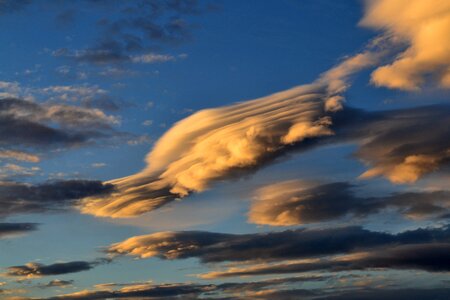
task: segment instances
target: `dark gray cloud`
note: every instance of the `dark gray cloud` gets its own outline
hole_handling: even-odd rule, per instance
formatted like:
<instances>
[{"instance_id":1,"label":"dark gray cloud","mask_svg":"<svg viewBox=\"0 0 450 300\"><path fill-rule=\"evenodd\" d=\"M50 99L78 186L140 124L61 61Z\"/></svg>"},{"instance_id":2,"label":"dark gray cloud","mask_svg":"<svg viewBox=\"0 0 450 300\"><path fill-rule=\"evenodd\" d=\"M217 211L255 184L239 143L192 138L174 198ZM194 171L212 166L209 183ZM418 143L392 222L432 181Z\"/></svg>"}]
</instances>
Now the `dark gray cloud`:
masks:
<instances>
[{"instance_id":1,"label":"dark gray cloud","mask_svg":"<svg viewBox=\"0 0 450 300\"><path fill-rule=\"evenodd\" d=\"M48 148L66 148L89 144L95 144L100 140L104 142L109 139L126 136L126 134L116 131L112 126L118 122L115 117L104 114L101 110L95 109L89 109L75 106L61 105L47 105L16 98L4 98L0 100L0 146L4 148L12 148L20 150L22 148L33 148L37 149Z\"/></svg>"},{"instance_id":2,"label":"dark gray cloud","mask_svg":"<svg viewBox=\"0 0 450 300\"><path fill-rule=\"evenodd\" d=\"M35 213L49 211L55 211L65 209L74 204L76 200L89 196L105 194L113 191L113 186L109 184L104 184L100 181L80 180L68 180L64 181L57 181L38 184L32 184L13 182L0 182L0 218L15 214Z\"/></svg>"},{"instance_id":3,"label":"dark gray cloud","mask_svg":"<svg viewBox=\"0 0 450 300\"><path fill-rule=\"evenodd\" d=\"M204 2L193 0L158 0L150 1L144 0L124 1L103 1L90 1L78 2L78 5L86 6L102 15L97 22L98 38L91 47L76 50L64 48L59 49L54 52L54 56L68 57L80 62L99 64L120 63L133 61L133 56L158 51L168 46L175 46L186 42L192 39L192 31L196 26L191 21L192 17L210 11L212 6ZM66 25L76 19L76 9L73 5L70 9L66 8L57 15L57 21ZM63 7L71 3L67 1L62 3ZM111 15L120 16L112 19Z\"/></svg>"},{"instance_id":4,"label":"dark gray cloud","mask_svg":"<svg viewBox=\"0 0 450 300\"><path fill-rule=\"evenodd\" d=\"M118 298L137 299L149 298L154 299L241 299L238 295L254 295L265 291L269 292L271 288L281 288L285 289L286 285L295 284L300 284L304 282L315 282L328 280L331 277L314 275L316 276L304 276L249 282L240 282L226 283L217 285L213 284L182 283L166 284L153 284L149 283L131 284L114 284L117 286L125 286L125 288L115 290L109 289L101 289L101 286L96 286L97 290L79 292L74 294L68 294L44 299L71 299L86 300ZM304 294L311 295L315 293L304 289Z\"/></svg>"},{"instance_id":5,"label":"dark gray cloud","mask_svg":"<svg viewBox=\"0 0 450 300\"><path fill-rule=\"evenodd\" d=\"M106 259L99 259L94 261L76 261L56 263L47 265L31 262L24 265L12 266L7 268L4 275L10 277L16 277L31 278L36 277L47 276L60 275L85 271L89 270L101 264L107 263L110 261Z\"/></svg>"},{"instance_id":6,"label":"dark gray cloud","mask_svg":"<svg viewBox=\"0 0 450 300\"><path fill-rule=\"evenodd\" d=\"M392 234L367 230L360 227L345 227L341 228L321 229L300 229L277 232L250 234L227 234L195 231L173 232L165 232L133 237L122 242L110 246L109 253L138 256L145 258L154 256L164 259L180 259L194 257L198 258L203 262L248 261L271 261L317 257L358 251L375 247L402 244L428 243L435 242L450 242L450 227L421 229L412 230L396 234Z\"/></svg>"},{"instance_id":7,"label":"dark gray cloud","mask_svg":"<svg viewBox=\"0 0 450 300\"><path fill-rule=\"evenodd\" d=\"M212 272L201 275L202 278L217 278L243 276L298 273L316 271L326 271L333 272L378 269L405 269L422 270L432 272L446 272L450 271L450 243L433 243L429 244L414 244L389 247L381 247L377 249L373 249L369 252L365 252L347 255L331 259L322 259L309 262L290 262L275 264L262 264L245 267L228 269L224 271Z\"/></svg>"},{"instance_id":8,"label":"dark gray cloud","mask_svg":"<svg viewBox=\"0 0 450 300\"><path fill-rule=\"evenodd\" d=\"M408 192L397 193L384 197L372 197L356 196L353 190L354 186L346 182L339 182L316 185L297 180L293 180L272 184L258 190L256 199L251 206L249 214L249 219L252 223L279 226L286 226L328 221L346 216L350 216L359 218L378 213L386 209L394 210L407 217L414 218L440 218L445 216L449 213L450 205L450 191Z\"/></svg>"},{"instance_id":9,"label":"dark gray cloud","mask_svg":"<svg viewBox=\"0 0 450 300\"><path fill-rule=\"evenodd\" d=\"M11 236L28 233L29 232L37 230L37 226L39 226L35 223L0 223L0 239L6 237Z\"/></svg>"},{"instance_id":10,"label":"dark gray cloud","mask_svg":"<svg viewBox=\"0 0 450 300\"><path fill-rule=\"evenodd\" d=\"M442 104L422 107L374 112L366 112L349 108L345 110L335 119L337 127L336 140L359 140L359 147L354 156L367 164L371 168L360 177L367 178L378 176L385 177L394 183L412 183L429 173L442 169L450 163L450 106Z\"/></svg>"},{"instance_id":11,"label":"dark gray cloud","mask_svg":"<svg viewBox=\"0 0 450 300\"><path fill-rule=\"evenodd\" d=\"M386 300L399 300L422 299L427 299L442 300L450 298L450 288L415 288L393 289L371 288L364 289L354 289L347 291L339 291L333 294L329 294L315 299L338 300L377 300L381 299ZM284 297L279 299L285 299Z\"/></svg>"}]
</instances>

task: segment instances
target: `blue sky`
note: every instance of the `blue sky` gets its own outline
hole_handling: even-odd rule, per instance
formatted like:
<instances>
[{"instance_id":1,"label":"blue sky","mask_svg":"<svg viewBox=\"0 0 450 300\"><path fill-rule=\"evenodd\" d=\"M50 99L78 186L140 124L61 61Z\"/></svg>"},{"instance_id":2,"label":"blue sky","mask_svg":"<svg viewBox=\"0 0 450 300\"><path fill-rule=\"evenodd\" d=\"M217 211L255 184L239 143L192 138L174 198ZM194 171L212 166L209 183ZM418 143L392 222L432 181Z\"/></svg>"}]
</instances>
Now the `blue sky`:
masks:
<instances>
[{"instance_id":1,"label":"blue sky","mask_svg":"<svg viewBox=\"0 0 450 300\"><path fill-rule=\"evenodd\" d=\"M449 77L448 2L435 0L426 5L419 0L332 1L328 0L236 1L140 0L126 1L0 1L0 127L1 181L0 212L0 298L39 299L99 299L128 296L143 299L148 289L156 289L168 283L200 285L201 292L173 294L180 299L207 299L206 284L215 284L211 297L227 296L233 299L284 299L308 291L307 299L345 299L347 289L367 300L375 292L386 299L401 290L416 288L426 296L450 295L445 287L450 266L421 265L412 258L409 264L383 262L378 250L385 246L394 258L401 251L414 252L414 244L435 252L448 246L449 172ZM348 238L349 249L325 253L279 255L273 248L290 249L290 242L277 238L262 245L238 244L249 243L261 235L291 230L299 239L299 245L316 245L310 240L301 240L304 231L318 238L325 236L317 245L339 234L331 230L340 228L350 235L356 226L369 235L382 232L390 242L353 246L352 236ZM363 267L336 272L331 266L304 272L265 271L260 274L227 276L235 268L245 272L253 268L289 263L302 259L340 260L348 255ZM45 274L45 265L83 261L89 265L87 270ZM413 236L419 228L438 238L432 241L401 239L399 235L409 230ZM264 286L260 295L248 283L278 278L283 283ZM246 260L225 248L240 247L259 254ZM240 293L219 286L230 281L243 284ZM4 230L11 224L26 224L34 229ZM319 280L293 280L293 276L324 276ZM214 244L210 233L234 235L217 238L224 244ZM224 258L208 263L210 255L223 251ZM361 251L372 257L371 263L356 257ZM31 272L26 263L41 263ZM68 295L86 289L85 296ZM139 292L137 296L127 294L126 288ZM326 108L331 101L336 101L337 108ZM137 238L133 247L127 249L133 236ZM94 287L104 283L116 283L108 287ZM399 7L406 9L395 18Z\"/></svg>"}]
</instances>

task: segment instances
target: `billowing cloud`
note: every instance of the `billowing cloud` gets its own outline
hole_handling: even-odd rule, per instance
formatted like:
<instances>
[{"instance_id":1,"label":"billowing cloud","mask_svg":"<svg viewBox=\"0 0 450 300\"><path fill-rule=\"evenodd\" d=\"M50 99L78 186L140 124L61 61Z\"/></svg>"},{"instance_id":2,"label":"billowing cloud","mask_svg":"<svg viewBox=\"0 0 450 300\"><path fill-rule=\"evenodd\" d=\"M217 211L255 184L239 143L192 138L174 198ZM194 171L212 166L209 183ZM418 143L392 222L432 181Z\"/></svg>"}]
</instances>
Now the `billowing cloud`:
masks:
<instances>
[{"instance_id":1,"label":"billowing cloud","mask_svg":"<svg viewBox=\"0 0 450 300\"><path fill-rule=\"evenodd\" d=\"M407 217L416 219L427 218L439 218L450 214L450 191L410 192L397 193L384 197L360 197L355 195L351 184L344 182L321 184L314 184L299 180L291 180L272 184L257 190L255 199L252 203L249 214L249 221L253 223L276 226L287 226L330 221L344 216L363 217L381 212L388 209L393 210Z\"/></svg>"},{"instance_id":2,"label":"billowing cloud","mask_svg":"<svg viewBox=\"0 0 450 300\"><path fill-rule=\"evenodd\" d=\"M347 59L326 73L315 83L298 87L258 99L213 109L202 110L177 123L160 138L146 159L148 166L139 173L109 182L117 186L117 192L110 197L86 199L81 208L82 212L99 216L126 217L138 215L158 208L178 198L184 197L193 192L204 191L211 183L257 169L278 157L288 150L302 146L307 148L315 139L331 136L335 133L331 128L333 115L342 109L343 98L338 94L346 88L345 79L354 72L374 63L377 57L368 51Z\"/></svg>"},{"instance_id":3,"label":"billowing cloud","mask_svg":"<svg viewBox=\"0 0 450 300\"><path fill-rule=\"evenodd\" d=\"M258 260L263 261L271 261L289 259L306 258L350 252L361 249L398 244L426 243L439 241L448 242L450 238L450 227L431 229L420 229L394 234L370 231L359 227L344 227L329 229L301 229L278 232L247 234L229 234L195 231L165 232L133 237L119 243L111 245L108 250L111 254L136 256L141 258L156 257L169 260L196 257L203 262L248 261Z\"/></svg>"},{"instance_id":4,"label":"billowing cloud","mask_svg":"<svg viewBox=\"0 0 450 300\"><path fill-rule=\"evenodd\" d=\"M224 271L210 272L200 276L205 279L240 276L279 274L298 273L314 271L330 271L334 272L356 270L379 269L408 269L423 270L433 272L446 272L450 271L450 243L432 243L430 244L416 244L396 246L389 248L383 247L379 249L368 252L364 252L340 256L327 259L320 259L309 261L295 261L276 264L261 264L244 267L234 267Z\"/></svg>"},{"instance_id":5,"label":"billowing cloud","mask_svg":"<svg viewBox=\"0 0 450 300\"><path fill-rule=\"evenodd\" d=\"M110 260L100 259L93 261L79 261L63 262L46 265L38 263L31 262L24 265L14 266L8 267L4 276L10 277L31 278L46 276L60 275L85 271L89 270L101 264L109 262Z\"/></svg>"},{"instance_id":6,"label":"billowing cloud","mask_svg":"<svg viewBox=\"0 0 450 300\"><path fill-rule=\"evenodd\" d=\"M87 196L108 193L113 190L113 185L104 184L100 181L78 180L68 180L66 181L57 181L38 184L33 184L13 182L0 182L0 203L1 209L0 214L0 218L15 214L37 213L47 211L56 211L74 205L76 200Z\"/></svg>"},{"instance_id":7,"label":"billowing cloud","mask_svg":"<svg viewBox=\"0 0 450 300\"><path fill-rule=\"evenodd\" d=\"M425 1L421 0L368 0L366 12L361 24L372 28L384 30L394 43L406 44L406 49L396 57L392 63L377 68L372 74L372 81L375 85L406 90L418 90L425 82L426 78L431 78L442 87L450 89L450 31L450 3L446 0Z\"/></svg>"},{"instance_id":8,"label":"billowing cloud","mask_svg":"<svg viewBox=\"0 0 450 300\"><path fill-rule=\"evenodd\" d=\"M33 223L0 223L0 239L3 238L8 237L25 234L29 232L33 231L37 229L37 224Z\"/></svg>"},{"instance_id":9,"label":"billowing cloud","mask_svg":"<svg viewBox=\"0 0 450 300\"><path fill-rule=\"evenodd\" d=\"M381 112L370 113L366 115L368 121L364 124L350 126L349 130L358 136L354 137L359 141L359 148L354 155L369 166L369 170L362 174L360 178L371 178L377 176L382 176L397 184L413 183L426 174L436 171L450 163L450 106L446 105L431 106Z\"/></svg>"}]
</instances>

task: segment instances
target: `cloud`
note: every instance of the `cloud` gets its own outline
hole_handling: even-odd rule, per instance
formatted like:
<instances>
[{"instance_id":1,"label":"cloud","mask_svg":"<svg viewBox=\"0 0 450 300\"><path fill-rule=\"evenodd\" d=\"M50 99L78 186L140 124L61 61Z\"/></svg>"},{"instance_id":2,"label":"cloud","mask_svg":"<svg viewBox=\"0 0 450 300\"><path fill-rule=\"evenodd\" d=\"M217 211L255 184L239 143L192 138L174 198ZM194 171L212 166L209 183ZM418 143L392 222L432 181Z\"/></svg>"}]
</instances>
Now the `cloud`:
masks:
<instances>
[{"instance_id":1,"label":"cloud","mask_svg":"<svg viewBox=\"0 0 450 300\"><path fill-rule=\"evenodd\" d=\"M359 142L359 148L354 155L369 166L369 170L362 174L360 178L371 178L377 176L382 176L397 184L412 183L427 174L438 170L450 162L450 118L450 105L435 105L430 106L371 113L365 115L369 119L358 126L354 124L353 128L348 128Z\"/></svg>"},{"instance_id":2,"label":"cloud","mask_svg":"<svg viewBox=\"0 0 450 300\"><path fill-rule=\"evenodd\" d=\"M191 193L204 191L214 182L251 172L263 166L292 149L302 147L309 147L317 139L332 136L333 117L342 107L343 97L338 95L346 88L346 78L354 72L374 63L377 56L368 51L346 59L339 65L325 73L315 83L298 87L258 99L213 109L202 110L178 122L161 137L146 158L147 167L139 173L123 178L109 181L117 186L117 192L110 197L84 199L81 212L98 216L119 217L135 216L158 208L178 198L185 197Z\"/></svg>"},{"instance_id":3,"label":"cloud","mask_svg":"<svg viewBox=\"0 0 450 300\"><path fill-rule=\"evenodd\" d=\"M368 252L363 252L327 259L320 259L311 261L289 262L277 264L264 264L254 265L247 267L236 267L223 271L212 272L201 275L201 278L207 279L240 276L279 274L298 273L314 271L328 271L333 272L357 270L382 269L400 269L423 270L431 272L446 272L450 271L450 243L432 243L430 244L416 244L396 246L388 248L384 247Z\"/></svg>"},{"instance_id":4,"label":"cloud","mask_svg":"<svg viewBox=\"0 0 450 300\"><path fill-rule=\"evenodd\" d=\"M94 143L99 140L116 137L122 135L111 126L118 123L117 117L107 115L102 111L98 109L88 109L76 106L62 105L48 105L16 98L5 98L0 100L0 144L3 148L10 147L18 148L22 147L41 148L46 148L51 146L70 147L90 143ZM4 149L15 151L22 151L17 149Z\"/></svg>"},{"instance_id":5,"label":"cloud","mask_svg":"<svg viewBox=\"0 0 450 300\"><path fill-rule=\"evenodd\" d=\"M427 78L431 78L433 82L437 82L442 88L450 88L450 39L450 2L445 0L426 1L418 0L372 0L366 2L366 12L361 24L365 26L385 31L394 44L406 44L406 49L395 58L391 63L377 68L372 74L371 80L375 85L411 91L418 90L425 82Z\"/></svg>"},{"instance_id":6,"label":"cloud","mask_svg":"<svg viewBox=\"0 0 450 300\"><path fill-rule=\"evenodd\" d=\"M40 161L40 157L37 155L15 150L0 150L0 159L11 159L19 161L29 162L36 163Z\"/></svg>"},{"instance_id":7,"label":"cloud","mask_svg":"<svg viewBox=\"0 0 450 300\"><path fill-rule=\"evenodd\" d=\"M73 273L90 270L96 266L102 264L109 262L108 260L100 259L92 262L86 261L76 261L56 263L47 265L31 262L24 265L14 266L8 267L4 276L9 277L31 278L35 278L45 276L61 275L66 274Z\"/></svg>"},{"instance_id":8,"label":"cloud","mask_svg":"<svg viewBox=\"0 0 450 300\"><path fill-rule=\"evenodd\" d=\"M25 234L30 232L33 231L37 230L37 224L33 223L0 223L0 239L13 236Z\"/></svg>"},{"instance_id":9,"label":"cloud","mask_svg":"<svg viewBox=\"0 0 450 300\"><path fill-rule=\"evenodd\" d=\"M54 56L70 58L82 63L90 63L99 65L106 64L119 64L131 62L144 63L165 62L175 60L174 56L156 53L168 46L176 46L192 40L192 33L195 27L192 19L199 15L210 11L208 3L188 0L177 1L163 0L151 1L140 0L127 2L114 1L114 6L111 2L99 1L87 1L83 3L92 11L96 11L100 17L96 24L98 32L98 37L92 45L84 49L72 50L64 47L53 52ZM75 16L73 8L70 14L72 21ZM118 17L111 19L111 13Z\"/></svg>"},{"instance_id":10,"label":"cloud","mask_svg":"<svg viewBox=\"0 0 450 300\"><path fill-rule=\"evenodd\" d=\"M279 289L280 292L289 290L289 285L296 284L301 284L305 282L320 282L330 278L326 276L313 275L309 276L301 276L250 282L232 282L215 285L215 284L181 283L163 284L142 283L140 284L108 284L105 289L101 289L105 285L97 285L101 290L84 290L79 292L41 299L70 299L87 300L116 298L139 299L145 298L158 299L251 299L259 293L266 292L271 292L275 289ZM302 293L310 295L315 294L315 291L305 289ZM123 288L112 290L111 286L119 287L124 286ZM221 298L224 296L228 298Z\"/></svg>"},{"instance_id":11,"label":"cloud","mask_svg":"<svg viewBox=\"0 0 450 300\"><path fill-rule=\"evenodd\" d=\"M113 186L98 181L80 180L68 180L64 181L57 181L38 184L32 184L13 182L0 182L0 205L2 208L0 212L0 218L15 214L19 214L36 213L48 211L57 211L68 207L74 205L76 200L91 195L107 193L112 192Z\"/></svg>"},{"instance_id":12,"label":"cloud","mask_svg":"<svg viewBox=\"0 0 450 300\"><path fill-rule=\"evenodd\" d=\"M399 244L427 243L436 242L448 242L450 238L450 227L431 229L418 229L395 234L370 231L359 227L345 227L341 228L321 229L300 229L277 232L248 234L228 234L196 231L162 232L130 238L122 242L111 245L107 251L112 255L129 255L143 258L156 257L169 260L195 257L206 263L213 262L238 261L272 261L289 259L308 258L352 252L362 249Z\"/></svg>"},{"instance_id":13,"label":"cloud","mask_svg":"<svg viewBox=\"0 0 450 300\"><path fill-rule=\"evenodd\" d=\"M359 197L354 194L352 185L346 182L341 182L322 184L314 184L299 180L291 180L272 184L257 190L255 199L252 203L248 216L251 223L276 226L289 226L334 220L346 216L357 218L363 217L390 209L410 218L440 218L449 213L450 205L450 191L408 192L397 193L384 197Z\"/></svg>"},{"instance_id":14,"label":"cloud","mask_svg":"<svg viewBox=\"0 0 450 300\"><path fill-rule=\"evenodd\" d=\"M54 279L56 280L51 280L51 281L44 285L40 285L40 287L44 288L61 287L65 287L72 286L74 281L72 280L66 280Z\"/></svg>"}]
</instances>

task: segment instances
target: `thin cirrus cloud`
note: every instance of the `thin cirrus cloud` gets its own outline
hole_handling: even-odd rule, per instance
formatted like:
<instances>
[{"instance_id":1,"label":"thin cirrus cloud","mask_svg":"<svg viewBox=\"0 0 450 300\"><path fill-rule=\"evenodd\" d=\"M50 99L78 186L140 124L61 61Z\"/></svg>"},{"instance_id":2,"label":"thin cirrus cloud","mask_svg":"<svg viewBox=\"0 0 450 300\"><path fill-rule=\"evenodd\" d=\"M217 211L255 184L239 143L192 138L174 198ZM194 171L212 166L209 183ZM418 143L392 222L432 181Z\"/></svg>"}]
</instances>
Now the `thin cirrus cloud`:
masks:
<instances>
[{"instance_id":1,"label":"thin cirrus cloud","mask_svg":"<svg viewBox=\"0 0 450 300\"><path fill-rule=\"evenodd\" d=\"M250 222L255 224L277 226L288 226L331 221L347 216L354 218L360 218L386 211L395 211L408 218L417 219L433 218L437 219L448 216L450 208L450 191L406 192L396 193L383 197L364 197L356 196L353 190L354 186L346 182L340 182L320 184L309 183L301 180L290 180L272 184L257 190L255 198L251 205L248 215Z\"/></svg>"},{"instance_id":2,"label":"thin cirrus cloud","mask_svg":"<svg viewBox=\"0 0 450 300\"><path fill-rule=\"evenodd\" d=\"M117 192L106 198L89 198L84 200L80 208L82 212L99 216L118 217L126 217L135 216L158 208L178 198L185 197L191 193L204 191L214 182L255 170L280 156L289 149L301 147L309 147L315 139L334 135L332 118L343 108L342 103L344 99L339 94L346 89L346 79L353 73L374 63L380 55L367 51L347 59L324 74L313 84L301 86L265 97L220 108L202 110L179 122L161 137L146 159L148 166L139 173L107 182L116 185Z\"/></svg>"},{"instance_id":3,"label":"thin cirrus cloud","mask_svg":"<svg viewBox=\"0 0 450 300\"><path fill-rule=\"evenodd\" d=\"M406 44L406 49L401 53L389 64L377 68L372 74L372 82L376 85L405 90L418 90L425 82L427 77L431 77L440 86L444 88L450 88L450 38L450 2L446 0L425 1L419 0L402 0L398 1L384 0L367 1L366 14L360 23L364 26L384 30L394 44Z\"/></svg>"}]
</instances>

